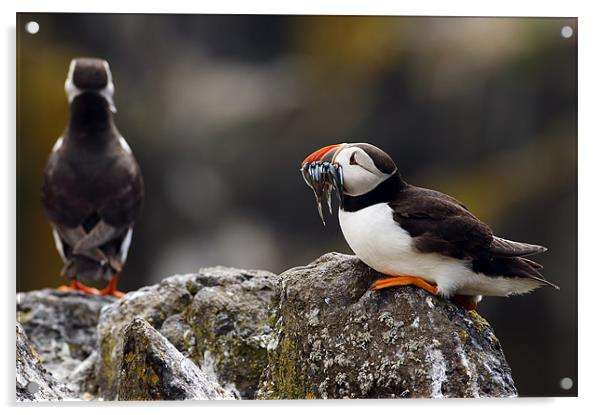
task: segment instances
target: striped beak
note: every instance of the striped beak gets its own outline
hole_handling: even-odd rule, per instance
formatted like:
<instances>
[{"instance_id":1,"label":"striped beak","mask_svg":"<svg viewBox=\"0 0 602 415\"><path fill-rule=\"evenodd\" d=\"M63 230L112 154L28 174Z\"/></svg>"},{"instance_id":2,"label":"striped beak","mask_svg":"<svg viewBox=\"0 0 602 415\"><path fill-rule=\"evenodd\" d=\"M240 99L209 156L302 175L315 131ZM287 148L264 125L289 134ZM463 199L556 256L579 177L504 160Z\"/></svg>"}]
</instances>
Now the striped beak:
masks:
<instances>
[{"instance_id":1,"label":"striped beak","mask_svg":"<svg viewBox=\"0 0 602 415\"><path fill-rule=\"evenodd\" d=\"M332 214L331 194L334 189L342 205L343 201L343 191L344 185L343 181L342 168L337 163L333 161L338 151L345 146L342 144L337 144L324 147L314 152L304 159L302 164L301 171L304 181L313 191L316 200L318 211L324 225L325 223L322 206L322 201L325 195L330 214Z\"/></svg>"},{"instance_id":2,"label":"striped beak","mask_svg":"<svg viewBox=\"0 0 602 415\"><path fill-rule=\"evenodd\" d=\"M303 164L308 163L325 161L332 162L336 153L345 145L343 144L338 144L334 145L330 145L322 148L314 152L304 159Z\"/></svg>"}]
</instances>

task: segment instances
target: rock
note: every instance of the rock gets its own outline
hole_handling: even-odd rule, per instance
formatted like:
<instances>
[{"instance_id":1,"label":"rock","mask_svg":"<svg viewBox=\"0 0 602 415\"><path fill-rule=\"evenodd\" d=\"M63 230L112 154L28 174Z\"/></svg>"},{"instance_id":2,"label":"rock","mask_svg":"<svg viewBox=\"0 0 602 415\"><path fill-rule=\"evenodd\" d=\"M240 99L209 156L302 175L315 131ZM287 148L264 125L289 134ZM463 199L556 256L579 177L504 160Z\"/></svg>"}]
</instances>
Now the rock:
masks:
<instances>
[{"instance_id":1,"label":"rock","mask_svg":"<svg viewBox=\"0 0 602 415\"><path fill-rule=\"evenodd\" d=\"M442 300L414 287L400 287L378 291L369 290L371 282L382 277L353 256L331 253L323 256L308 266L294 268L282 274L274 300L274 328L277 338L270 352L258 395L260 399L347 398L442 397L515 397L517 392L499 342L488 323L475 312L466 312L447 300Z\"/></svg>"},{"instance_id":2,"label":"rock","mask_svg":"<svg viewBox=\"0 0 602 415\"><path fill-rule=\"evenodd\" d=\"M38 353L42 364L58 381L66 383L80 398L95 393L94 368L97 357L97 327L100 311L104 306L114 302L115 298L96 295L89 295L72 292L60 292L51 288L27 293L18 293L17 298L17 319L22 325L30 341Z\"/></svg>"},{"instance_id":3,"label":"rock","mask_svg":"<svg viewBox=\"0 0 602 415\"><path fill-rule=\"evenodd\" d=\"M308 266L293 268L278 276L265 271L252 271L220 267L202 269L198 273L169 277L158 284L129 293L121 299L44 290L19 295L17 335L17 400L99 399L112 400L232 399L375 398L406 397L499 397L518 396L499 342L487 322L474 312L466 312L448 301L440 299L414 287L399 287L375 292L369 290L370 284L380 276L355 257L333 253L325 255Z\"/></svg>"},{"instance_id":4,"label":"rock","mask_svg":"<svg viewBox=\"0 0 602 415\"><path fill-rule=\"evenodd\" d=\"M272 332L268 324L269 308L277 277L269 272L242 270L231 268L215 267L201 270L197 273L170 277L158 284L129 293L117 302L103 309L98 327L100 342L100 361L97 378L102 398L109 400L124 396L124 388L119 381L119 371L122 366L124 329L137 317L141 317L173 344L181 354L196 363L209 378L216 381L237 397L254 398L260 377L267 362L267 349L272 339Z\"/></svg>"},{"instance_id":5,"label":"rock","mask_svg":"<svg viewBox=\"0 0 602 415\"><path fill-rule=\"evenodd\" d=\"M21 402L26 401L59 401L74 398L75 392L69 389L66 385L55 378L43 367L38 354L32 347L22 326L16 322L16 400Z\"/></svg>"},{"instance_id":6,"label":"rock","mask_svg":"<svg viewBox=\"0 0 602 415\"><path fill-rule=\"evenodd\" d=\"M189 310L185 313L186 319L196 338L196 345L193 357L202 367L215 372L220 383L228 386L238 396L245 399L254 399L260 378L267 363L267 349L273 338L272 331L268 324L269 308L274 291L276 276L264 271L245 271L228 268L204 270L205 276L211 275L211 281L204 279L206 285L197 292Z\"/></svg>"},{"instance_id":7,"label":"rock","mask_svg":"<svg viewBox=\"0 0 602 415\"><path fill-rule=\"evenodd\" d=\"M99 396L106 400L115 400L119 390L118 377L123 355L123 339L125 327L136 317L141 317L148 321L154 328L160 328L161 324L170 316L184 310L191 302L192 296L185 284L180 282L181 277L177 276L163 280L160 284L147 287L128 293L118 301L102 310L98 326L99 348L100 359L97 374L97 381L99 388Z\"/></svg>"},{"instance_id":8,"label":"rock","mask_svg":"<svg viewBox=\"0 0 602 415\"><path fill-rule=\"evenodd\" d=\"M135 318L126 328L123 349L123 358L120 370L119 389L118 400L179 400L234 399L233 395L211 380L189 359L182 355L169 341L142 318Z\"/></svg>"}]
</instances>

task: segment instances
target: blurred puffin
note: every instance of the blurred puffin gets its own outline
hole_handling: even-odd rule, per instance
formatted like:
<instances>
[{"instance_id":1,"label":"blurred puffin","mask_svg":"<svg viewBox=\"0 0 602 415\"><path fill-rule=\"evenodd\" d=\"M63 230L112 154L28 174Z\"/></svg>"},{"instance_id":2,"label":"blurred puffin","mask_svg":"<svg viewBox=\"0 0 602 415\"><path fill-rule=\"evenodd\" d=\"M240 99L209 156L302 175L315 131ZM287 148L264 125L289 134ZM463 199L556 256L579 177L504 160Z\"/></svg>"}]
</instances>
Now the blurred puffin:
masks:
<instances>
[{"instance_id":1,"label":"blurred puffin","mask_svg":"<svg viewBox=\"0 0 602 415\"><path fill-rule=\"evenodd\" d=\"M321 216L321 199L326 194L330 208L330 194L334 189L340 198L339 220L344 237L352 250L366 264L377 271L390 277L373 282L372 289L377 290L396 286L413 285L445 298L452 298L458 304L469 310L474 309L483 296L504 296L527 293L538 287L546 285L559 289L555 285L545 280L541 273L542 265L523 257L547 251L546 247L511 241L495 236L490 228L474 216L463 204L443 193L410 185L403 180L393 160L381 149L366 143L344 143L325 147L312 153L303 161L301 171L306 182L314 191Z\"/></svg>"},{"instance_id":2,"label":"blurred puffin","mask_svg":"<svg viewBox=\"0 0 602 415\"><path fill-rule=\"evenodd\" d=\"M70 282L70 286L59 289L122 297L123 293L117 290L117 282L126 260L132 236L133 226L143 203L144 191L142 174L130 148L115 126L112 113L116 111L113 101L114 86L108 63L104 60L92 58L76 58L71 61L65 87L70 107L70 118L66 129L53 148L46 167L42 189L42 203L51 225L56 247L64 263L61 274ZM83 283L107 281L106 289L98 290Z\"/></svg>"}]
</instances>

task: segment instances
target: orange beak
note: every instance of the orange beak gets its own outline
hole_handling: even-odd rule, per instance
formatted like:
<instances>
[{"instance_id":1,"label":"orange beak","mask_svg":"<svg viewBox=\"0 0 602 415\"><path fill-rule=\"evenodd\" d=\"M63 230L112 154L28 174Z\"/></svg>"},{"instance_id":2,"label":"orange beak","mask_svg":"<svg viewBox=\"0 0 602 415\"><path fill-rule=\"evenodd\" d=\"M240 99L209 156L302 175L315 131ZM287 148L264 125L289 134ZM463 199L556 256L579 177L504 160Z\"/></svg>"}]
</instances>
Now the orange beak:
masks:
<instances>
[{"instance_id":1,"label":"orange beak","mask_svg":"<svg viewBox=\"0 0 602 415\"><path fill-rule=\"evenodd\" d=\"M336 152L343 144L337 144L335 145L330 145L322 148L314 152L304 159L302 164L315 162L316 161L320 161L328 154L332 152L333 157Z\"/></svg>"}]
</instances>

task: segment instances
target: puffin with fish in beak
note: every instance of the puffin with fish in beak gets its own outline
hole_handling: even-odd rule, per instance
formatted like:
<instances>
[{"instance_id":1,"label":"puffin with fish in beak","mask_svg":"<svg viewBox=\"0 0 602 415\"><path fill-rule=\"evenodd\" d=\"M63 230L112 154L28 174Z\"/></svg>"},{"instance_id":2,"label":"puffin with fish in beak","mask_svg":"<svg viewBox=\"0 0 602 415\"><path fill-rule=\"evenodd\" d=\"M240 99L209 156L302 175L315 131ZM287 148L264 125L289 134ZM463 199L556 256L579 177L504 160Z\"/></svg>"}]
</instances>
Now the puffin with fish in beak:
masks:
<instances>
[{"instance_id":1,"label":"puffin with fish in beak","mask_svg":"<svg viewBox=\"0 0 602 415\"><path fill-rule=\"evenodd\" d=\"M473 215L463 204L448 195L432 190L414 186L404 181L391 157L376 146L365 143L343 143L324 147L312 153L302 162L301 173L306 183L314 192L320 215L323 222L322 201L325 197L332 214L331 193L335 192L339 199L339 223L346 241L358 258L375 270L389 277L374 282L371 288L375 290L398 286L415 285L434 295L452 299L467 310L474 309L483 296L505 296L527 293L542 286L558 287L546 280L541 273L543 266L525 257L548 250L542 246L512 241L495 236L490 228Z\"/></svg>"},{"instance_id":2,"label":"puffin with fish in beak","mask_svg":"<svg viewBox=\"0 0 602 415\"><path fill-rule=\"evenodd\" d=\"M117 290L117 282L126 260L132 237L133 227L143 203L144 191L142 174L129 146L117 129L112 116L116 110L113 101L114 86L108 62L94 58L75 58L71 62L64 86L70 106L70 116L67 128L52 149L45 171L42 189L42 203L51 225L56 247L64 263L61 274L71 283L58 289L65 291L76 291L120 297L124 294ZM86 283L105 283L106 287L99 290Z\"/></svg>"}]
</instances>

